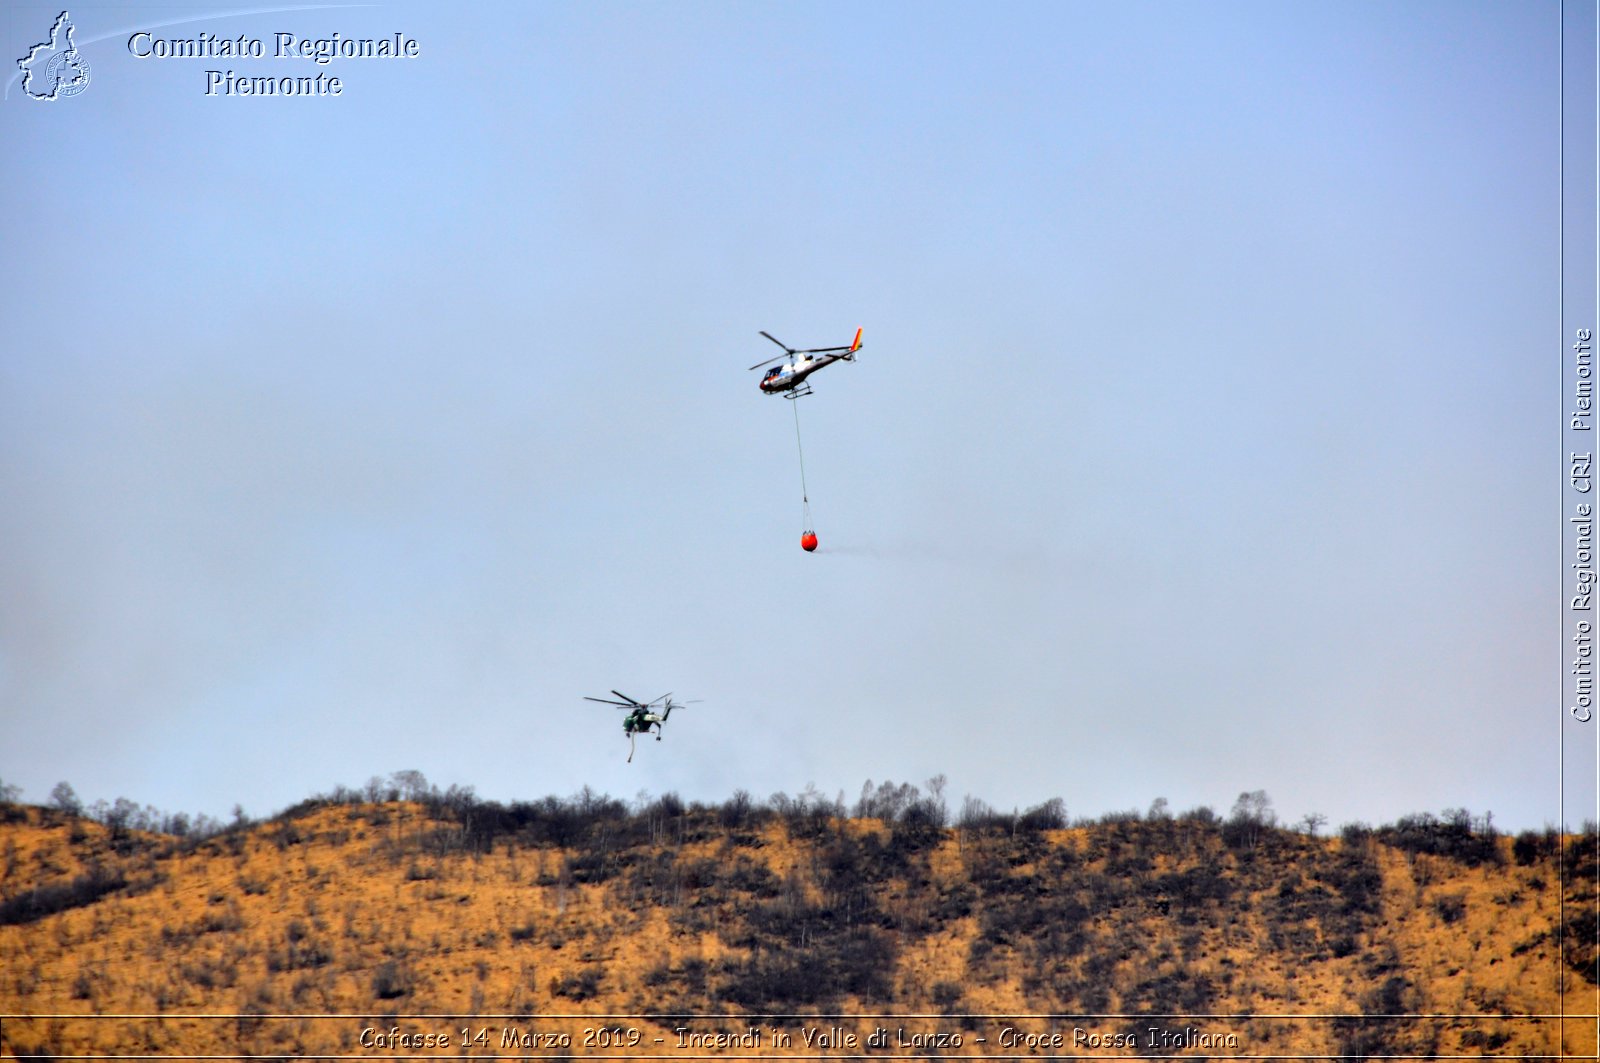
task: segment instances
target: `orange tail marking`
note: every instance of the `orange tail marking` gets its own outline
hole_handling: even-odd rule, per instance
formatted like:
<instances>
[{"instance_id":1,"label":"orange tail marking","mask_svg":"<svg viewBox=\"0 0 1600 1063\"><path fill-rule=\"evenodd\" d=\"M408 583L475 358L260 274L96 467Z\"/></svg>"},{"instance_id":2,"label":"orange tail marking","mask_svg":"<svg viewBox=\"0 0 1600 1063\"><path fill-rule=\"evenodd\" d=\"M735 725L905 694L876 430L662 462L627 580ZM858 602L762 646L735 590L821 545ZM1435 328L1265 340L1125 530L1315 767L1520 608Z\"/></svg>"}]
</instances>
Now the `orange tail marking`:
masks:
<instances>
[{"instance_id":1,"label":"orange tail marking","mask_svg":"<svg viewBox=\"0 0 1600 1063\"><path fill-rule=\"evenodd\" d=\"M852 344L850 350L852 353L859 349L861 345L862 328L858 327Z\"/></svg>"}]
</instances>

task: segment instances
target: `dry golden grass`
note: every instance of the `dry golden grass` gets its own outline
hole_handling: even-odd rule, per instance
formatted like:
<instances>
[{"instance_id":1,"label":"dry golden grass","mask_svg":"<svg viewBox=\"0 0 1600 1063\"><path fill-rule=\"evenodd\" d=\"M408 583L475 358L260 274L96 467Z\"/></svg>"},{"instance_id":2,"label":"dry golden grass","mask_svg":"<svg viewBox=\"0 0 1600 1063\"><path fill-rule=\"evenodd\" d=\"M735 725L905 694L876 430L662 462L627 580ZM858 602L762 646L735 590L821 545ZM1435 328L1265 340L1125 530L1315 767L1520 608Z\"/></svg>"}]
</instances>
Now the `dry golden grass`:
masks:
<instances>
[{"instance_id":1,"label":"dry golden grass","mask_svg":"<svg viewBox=\"0 0 1600 1063\"><path fill-rule=\"evenodd\" d=\"M43 897L42 907L0 927L0 1054L364 1054L363 1038L440 1033L448 1045L399 1048L397 1055L640 1055L676 1053L676 1028L735 1034L756 1025L769 1051L775 1029L791 1037L790 1054L837 1027L865 1041L883 1026L889 1053L1026 1054L997 1040L1004 1028L1066 1041L1052 1052L1147 1052L1151 1026L1181 1037L1159 1051L1190 1055L1562 1055L1595 1058L1594 1021L1530 1017L1594 1012L1595 988L1557 954L1562 884L1554 855L1523 865L1505 858L1472 866L1444 857L1271 831L1257 848L1229 848L1214 828L1124 823L1019 836L944 830L911 837L873 821L812 821L795 837L779 816L734 831L699 811L648 825L595 823L565 847L504 831L473 851L458 820L415 803L323 806L186 845L29 808L0 827L0 901ZM1568 917L1593 912L1592 880L1568 881ZM1237 1038L1236 1046L1196 1044L1189 1032ZM959 1047L921 1042L932 1031L963 1039ZM840 1012L849 1018L777 1018Z\"/></svg>"}]
</instances>

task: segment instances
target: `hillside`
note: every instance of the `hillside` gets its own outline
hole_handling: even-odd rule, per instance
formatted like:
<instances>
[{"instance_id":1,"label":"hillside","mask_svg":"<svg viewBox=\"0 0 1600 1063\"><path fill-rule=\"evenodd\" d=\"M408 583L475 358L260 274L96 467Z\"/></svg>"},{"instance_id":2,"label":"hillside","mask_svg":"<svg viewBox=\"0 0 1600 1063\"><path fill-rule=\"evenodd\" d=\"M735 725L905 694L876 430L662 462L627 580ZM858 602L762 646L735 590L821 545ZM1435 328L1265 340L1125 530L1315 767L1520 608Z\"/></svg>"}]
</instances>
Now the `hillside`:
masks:
<instances>
[{"instance_id":1,"label":"hillside","mask_svg":"<svg viewBox=\"0 0 1600 1063\"><path fill-rule=\"evenodd\" d=\"M571 1056L825 1054L1564 1055L1595 1057L1595 1021L1556 1016L1595 1013L1595 837L1546 834L1504 838L1429 816L1325 839L1237 815L1132 816L1064 829L1053 815L967 816L950 828L923 803L857 819L824 802L687 807L670 796L636 809L589 794L505 807L454 794L418 802L310 801L273 819L198 839L141 833L42 808L0 805L0 1051L7 1055L115 1053Z\"/></svg>"}]
</instances>

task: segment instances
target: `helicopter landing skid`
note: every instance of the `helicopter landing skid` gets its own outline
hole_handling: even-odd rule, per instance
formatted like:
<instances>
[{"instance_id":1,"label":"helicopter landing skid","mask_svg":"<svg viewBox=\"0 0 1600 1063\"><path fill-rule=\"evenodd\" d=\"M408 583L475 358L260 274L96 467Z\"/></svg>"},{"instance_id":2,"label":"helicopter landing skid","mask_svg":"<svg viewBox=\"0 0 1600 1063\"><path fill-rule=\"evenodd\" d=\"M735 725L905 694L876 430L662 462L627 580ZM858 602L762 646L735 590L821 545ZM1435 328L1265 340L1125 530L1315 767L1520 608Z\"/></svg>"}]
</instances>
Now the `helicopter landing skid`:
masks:
<instances>
[{"instance_id":1,"label":"helicopter landing skid","mask_svg":"<svg viewBox=\"0 0 1600 1063\"><path fill-rule=\"evenodd\" d=\"M809 395L813 393L809 384L807 384L783 393L783 397L791 401Z\"/></svg>"}]
</instances>

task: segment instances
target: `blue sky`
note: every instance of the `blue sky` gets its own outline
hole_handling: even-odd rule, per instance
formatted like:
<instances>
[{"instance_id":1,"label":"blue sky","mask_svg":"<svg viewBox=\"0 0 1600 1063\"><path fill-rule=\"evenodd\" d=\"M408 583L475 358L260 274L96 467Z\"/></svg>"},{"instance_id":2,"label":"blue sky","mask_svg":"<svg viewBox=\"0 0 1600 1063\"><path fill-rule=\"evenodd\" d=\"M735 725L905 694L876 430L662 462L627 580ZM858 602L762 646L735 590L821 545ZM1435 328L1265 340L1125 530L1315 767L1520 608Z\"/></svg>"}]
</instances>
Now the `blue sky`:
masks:
<instances>
[{"instance_id":1,"label":"blue sky","mask_svg":"<svg viewBox=\"0 0 1600 1063\"><path fill-rule=\"evenodd\" d=\"M594 789L718 799L931 778L1005 808L1060 796L1075 816L1150 804L1227 808L1241 791L1265 789L1286 820L1318 811L1335 824L1464 806L1519 826L1554 821L1559 364L1548 354L1555 306L1557 10L1552 4L1083 4L483 4L466 15L399 3L158 23L257 7L103 4L70 9L94 79L82 94L43 105L7 90L1 235L12 254L0 303L9 349L0 359L0 777L39 801L63 778L87 798L125 796L173 810L271 812L314 792L407 768L505 800ZM411 36L422 52L411 60L134 59L124 30L163 35ZM793 409L756 391L763 328L796 347L843 343L864 326L860 362L824 370L800 410L819 553L802 554ZM629 764L616 718L580 698L610 690L704 698ZM257 76L337 74L339 98L206 97L206 68ZM46 33L59 8L14 3L0 23L16 56Z\"/></svg>"}]
</instances>

